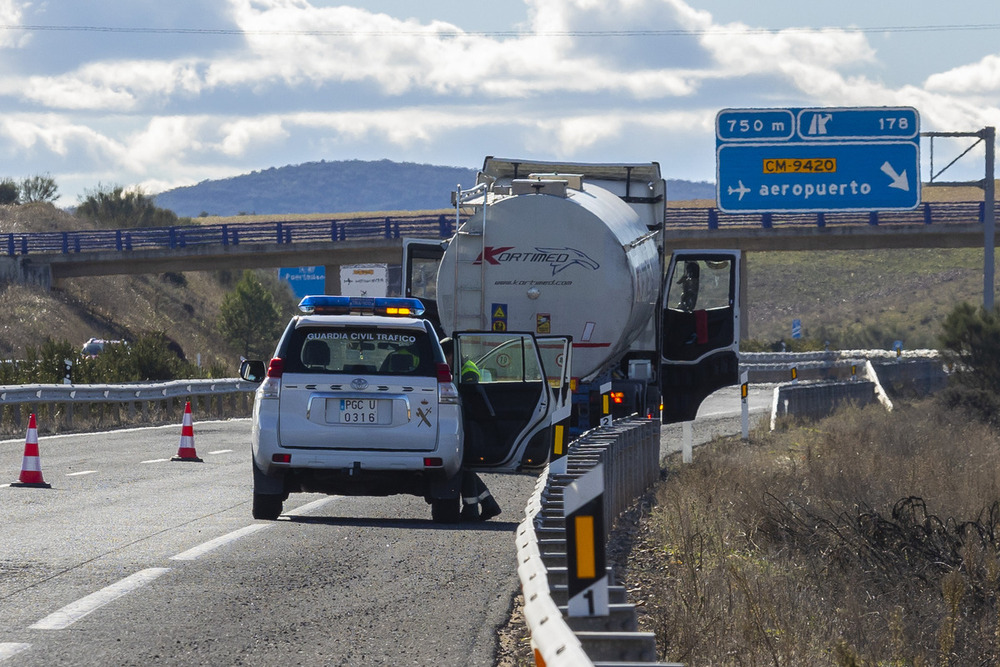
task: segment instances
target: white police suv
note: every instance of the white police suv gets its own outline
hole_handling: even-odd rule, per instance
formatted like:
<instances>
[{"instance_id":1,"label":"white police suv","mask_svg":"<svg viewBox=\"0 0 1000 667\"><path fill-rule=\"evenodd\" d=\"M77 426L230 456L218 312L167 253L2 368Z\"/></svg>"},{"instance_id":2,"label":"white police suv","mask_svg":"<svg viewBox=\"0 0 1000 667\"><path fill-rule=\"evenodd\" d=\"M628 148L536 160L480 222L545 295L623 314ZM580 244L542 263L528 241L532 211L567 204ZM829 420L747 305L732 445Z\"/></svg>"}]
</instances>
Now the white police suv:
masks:
<instances>
[{"instance_id":1,"label":"white police suv","mask_svg":"<svg viewBox=\"0 0 1000 667\"><path fill-rule=\"evenodd\" d=\"M463 445L462 411L458 392L432 324L420 317L424 308L418 299L308 296L298 305L304 314L291 319L267 368L262 361L244 361L239 374L245 379L260 382L253 409L252 446L254 491L253 517L276 520L289 493L300 492L371 496L410 494L424 497L431 506L432 519L439 522L458 522Z\"/></svg>"}]
</instances>

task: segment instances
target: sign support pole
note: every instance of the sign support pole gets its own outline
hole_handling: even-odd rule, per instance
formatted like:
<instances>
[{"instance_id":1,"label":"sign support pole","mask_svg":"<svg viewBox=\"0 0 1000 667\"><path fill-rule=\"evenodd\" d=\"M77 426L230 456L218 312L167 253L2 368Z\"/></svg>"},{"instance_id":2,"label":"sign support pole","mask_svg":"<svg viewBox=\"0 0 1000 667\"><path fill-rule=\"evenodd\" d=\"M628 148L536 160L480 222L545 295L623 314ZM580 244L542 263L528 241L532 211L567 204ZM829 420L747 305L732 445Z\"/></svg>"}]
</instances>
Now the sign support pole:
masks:
<instances>
[{"instance_id":1,"label":"sign support pole","mask_svg":"<svg viewBox=\"0 0 1000 667\"><path fill-rule=\"evenodd\" d=\"M995 128L990 126L981 131L985 142L984 214L984 309L991 312L994 308L995 280L995 156Z\"/></svg>"}]
</instances>

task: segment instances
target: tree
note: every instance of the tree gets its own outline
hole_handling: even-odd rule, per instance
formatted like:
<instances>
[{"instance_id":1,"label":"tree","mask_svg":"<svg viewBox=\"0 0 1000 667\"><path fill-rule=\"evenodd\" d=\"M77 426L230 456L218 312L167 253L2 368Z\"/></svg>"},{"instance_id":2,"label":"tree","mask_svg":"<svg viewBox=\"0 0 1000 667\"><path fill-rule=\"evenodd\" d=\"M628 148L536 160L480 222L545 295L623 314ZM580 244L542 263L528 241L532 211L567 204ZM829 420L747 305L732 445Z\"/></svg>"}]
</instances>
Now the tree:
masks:
<instances>
[{"instance_id":1,"label":"tree","mask_svg":"<svg viewBox=\"0 0 1000 667\"><path fill-rule=\"evenodd\" d=\"M240 281L236 283L234 290L226 294L220 309L218 328L225 339L240 349L245 357L262 357L269 353L273 346L274 341L280 333L280 314L272 295L264 286L253 271L245 270Z\"/></svg>"},{"instance_id":2,"label":"tree","mask_svg":"<svg viewBox=\"0 0 1000 667\"><path fill-rule=\"evenodd\" d=\"M37 175L23 179L20 185L20 197L21 203L46 202L54 202L58 197L58 188L55 180L46 174L45 176Z\"/></svg>"},{"instance_id":3,"label":"tree","mask_svg":"<svg viewBox=\"0 0 1000 667\"><path fill-rule=\"evenodd\" d=\"M966 302L962 302L945 318L939 340L942 347L956 364L956 373L963 383L971 388L1000 393L1000 310L987 311L982 307L977 308Z\"/></svg>"},{"instance_id":4,"label":"tree","mask_svg":"<svg viewBox=\"0 0 1000 667\"><path fill-rule=\"evenodd\" d=\"M6 205L17 204L19 201L20 193L18 185L11 179L7 178L0 180L0 205Z\"/></svg>"},{"instance_id":5,"label":"tree","mask_svg":"<svg viewBox=\"0 0 1000 667\"><path fill-rule=\"evenodd\" d=\"M76 216L89 218L105 228L123 228L169 226L179 224L178 216L169 210L157 208L152 197L146 195L140 188L126 189L122 186L110 187L100 185L80 200L76 210Z\"/></svg>"}]
</instances>

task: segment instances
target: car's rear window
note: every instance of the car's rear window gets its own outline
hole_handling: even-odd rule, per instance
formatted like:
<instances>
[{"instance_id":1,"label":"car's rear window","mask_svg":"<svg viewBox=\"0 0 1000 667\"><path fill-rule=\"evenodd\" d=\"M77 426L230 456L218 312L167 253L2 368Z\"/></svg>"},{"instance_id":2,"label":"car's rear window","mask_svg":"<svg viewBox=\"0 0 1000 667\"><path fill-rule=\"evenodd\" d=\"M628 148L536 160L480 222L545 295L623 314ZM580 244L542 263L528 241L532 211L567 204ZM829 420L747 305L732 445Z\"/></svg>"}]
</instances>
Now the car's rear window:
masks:
<instances>
[{"instance_id":1,"label":"car's rear window","mask_svg":"<svg viewBox=\"0 0 1000 667\"><path fill-rule=\"evenodd\" d=\"M304 373L345 373L350 374L436 376L436 348L427 332L413 329L391 329L383 327L331 327L300 327L293 331L283 355L285 360L285 372Z\"/></svg>"}]
</instances>

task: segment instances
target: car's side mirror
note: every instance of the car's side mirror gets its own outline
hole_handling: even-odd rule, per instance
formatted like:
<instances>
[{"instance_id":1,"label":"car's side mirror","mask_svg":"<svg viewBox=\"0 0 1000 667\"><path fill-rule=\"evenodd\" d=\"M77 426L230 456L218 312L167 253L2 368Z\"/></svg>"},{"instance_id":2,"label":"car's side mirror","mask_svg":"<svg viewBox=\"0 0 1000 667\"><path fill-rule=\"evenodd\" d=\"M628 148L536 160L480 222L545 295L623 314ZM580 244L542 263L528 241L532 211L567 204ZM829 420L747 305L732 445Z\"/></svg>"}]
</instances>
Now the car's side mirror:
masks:
<instances>
[{"instance_id":1,"label":"car's side mirror","mask_svg":"<svg viewBox=\"0 0 1000 667\"><path fill-rule=\"evenodd\" d=\"M242 360L239 372L240 377L246 381L259 383L263 381L266 376L266 368L263 361L259 360Z\"/></svg>"}]
</instances>

